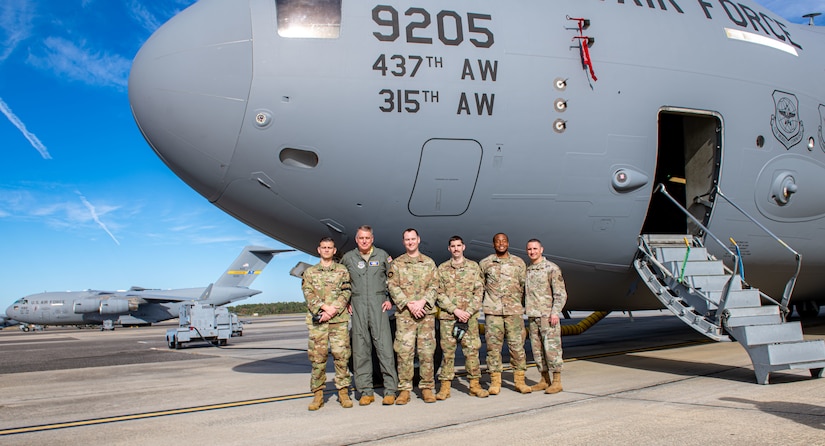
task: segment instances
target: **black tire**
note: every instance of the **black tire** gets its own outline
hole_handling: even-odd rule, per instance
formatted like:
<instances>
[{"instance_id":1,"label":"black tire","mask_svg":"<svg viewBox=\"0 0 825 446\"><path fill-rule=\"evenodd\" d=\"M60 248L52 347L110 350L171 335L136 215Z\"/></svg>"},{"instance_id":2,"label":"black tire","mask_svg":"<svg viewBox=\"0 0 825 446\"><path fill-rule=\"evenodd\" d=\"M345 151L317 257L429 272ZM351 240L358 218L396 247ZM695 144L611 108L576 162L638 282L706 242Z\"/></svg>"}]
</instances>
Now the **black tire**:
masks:
<instances>
[{"instance_id":1,"label":"black tire","mask_svg":"<svg viewBox=\"0 0 825 446\"><path fill-rule=\"evenodd\" d=\"M799 315L800 319L807 320L816 318L820 312L820 306L817 302L813 301L807 301L795 304L795 308L798 315Z\"/></svg>"}]
</instances>

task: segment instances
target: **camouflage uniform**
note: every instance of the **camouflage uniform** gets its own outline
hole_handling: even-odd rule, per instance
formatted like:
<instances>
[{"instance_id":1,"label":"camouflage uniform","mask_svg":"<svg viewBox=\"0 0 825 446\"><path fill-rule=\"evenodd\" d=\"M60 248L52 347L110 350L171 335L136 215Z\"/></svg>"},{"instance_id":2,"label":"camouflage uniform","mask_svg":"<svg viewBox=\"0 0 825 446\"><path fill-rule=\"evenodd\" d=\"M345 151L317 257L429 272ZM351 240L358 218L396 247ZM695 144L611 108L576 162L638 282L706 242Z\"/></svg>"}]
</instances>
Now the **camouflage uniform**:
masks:
<instances>
[{"instance_id":1,"label":"camouflage uniform","mask_svg":"<svg viewBox=\"0 0 825 446\"><path fill-rule=\"evenodd\" d=\"M524 350L524 341L522 333L524 324L522 316L524 312L522 304L526 270L525 262L519 257L509 254L504 258L499 258L494 253L480 261L480 266L485 280L485 288L483 302L483 310L485 314L485 335L487 343L487 356L486 361L489 373L498 373L502 371L501 353L505 336L510 353L510 362L515 371L526 371L526 358Z\"/></svg>"},{"instance_id":2,"label":"camouflage uniform","mask_svg":"<svg viewBox=\"0 0 825 446\"><path fill-rule=\"evenodd\" d=\"M480 267L477 263L466 258L460 265L454 265L451 259L438 266L439 285L437 303L442 310L439 316L441 323L440 340L443 353L443 358L438 377L439 381L450 381L455 377L454 366L455 354L457 347L457 342L453 335L453 328L457 320L453 313L457 308L472 313L468 321L469 329L460 342L466 358L465 368L468 374L468 379L477 379L481 378L479 355L479 351L481 344L478 328L478 318L483 296L483 284Z\"/></svg>"},{"instance_id":3,"label":"camouflage uniform","mask_svg":"<svg viewBox=\"0 0 825 446\"><path fill-rule=\"evenodd\" d=\"M561 324L552 327L549 320L551 315L559 315L562 311L567 299L566 289L560 268L555 264L543 257L538 263L527 266L527 272L525 300L528 319L528 325L534 358L539 372L561 372L563 366L561 336Z\"/></svg>"},{"instance_id":4,"label":"camouflage uniform","mask_svg":"<svg viewBox=\"0 0 825 446\"><path fill-rule=\"evenodd\" d=\"M374 392L373 387L373 373L372 352L374 347L379 362L379 366L382 373L385 395L395 394L397 383L397 377L393 352L391 327L388 313L382 310L381 306L383 302L388 300L386 279L390 266L391 259L385 251L373 246L366 260L356 248L346 253L341 262L349 271L352 284L352 343L354 376L357 389L364 395L372 396Z\"/></svg>"},{"instance_id":5,"label":"camouflage uniform","mask_svg":"<svg viewBox=\"0 0 825 446\"><path fill-rule=\"evenodd\" d=\"M346 309L350 298L350 277L346 267L334 262L328 268L319 263L305 270L303 277L302 288L307 305L306 321L309 331L308 355L312 365L311 381L310 385L312 392L324 389L326 379L326 366L329 350L331 349L335 367L335 385L337 389L345 389L349 387L351 379L348 369L348 364L351 354L348 328L349 314ZM312 321L312 317L319 312L323 305L331 305L338 308L338 313L326 322L315 325Z\"/></svg>"},{"instance_id":6,"label":"camouflage uniform","mask_svg":"<svg viewBox=\"0 0 825 446\"><path fill-rule=\"evenodd\" d=\"M437 292L436 267L432 259L423 254L413 257L403 254L392 262L388 278L388 286L390 294L397 308L396 315L396 334L394 349L398 357L398 365L399 391L412 390L412 381L414 373L414 359L417 346L420 368L419 389L431 389L435 388L433 358L436 347L435 330L436 296ZM415 319L407 306L408 302L426 298L425 316L420 319Z\"/></svg>"}]
</instances>

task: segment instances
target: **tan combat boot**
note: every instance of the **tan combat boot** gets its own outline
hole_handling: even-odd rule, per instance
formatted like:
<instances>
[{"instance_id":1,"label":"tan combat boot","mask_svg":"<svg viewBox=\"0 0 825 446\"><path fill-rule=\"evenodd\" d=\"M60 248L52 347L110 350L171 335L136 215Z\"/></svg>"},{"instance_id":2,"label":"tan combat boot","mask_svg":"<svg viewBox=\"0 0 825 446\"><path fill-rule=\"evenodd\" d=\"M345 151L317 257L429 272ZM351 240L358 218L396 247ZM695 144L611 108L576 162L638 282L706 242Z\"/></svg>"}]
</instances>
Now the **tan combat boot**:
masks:
<instances>
[{"instance_id":1,"label":"tan combat boot","mask_svg":"<svg viewBox=\"0 0 825 446\"><path fill-rule=\"evenodd\" d=\"M407 404L410 400L410 391L404 390L402 390L399 394L395 401L396 406L397 405L403 405Z\"/></svg>"},{"instance_id":2,"label":"tan combat boot","mask_svg":"<svg viewBox=\"0 0 825 446\"><path fill-rule=\"evenodd\" d=\"M343 408L353 408L353 403L349 396L348 389L346 388L341 388L338 393L339 402Z\"/></svg>"},{"instance_id":3,"label":"tan combat boot","mask_svg":"<svg viewBox=\"0 0 825 446\"><path fill-rule=\"evenodd\" d=\"M318 390L314 392L314 397L313 401L308 405L308 410L312 411L316 411L324 405L323 394L323 390Z\"/></svg>"},{"instance_id":4,"label":"tan combat boot","mask_svg":"<svg viewBox=\"0 0 825 446\"><path fill-rule=\"evenodd\" d=\"M526 385L525 380L525 371L520 371L516 370L518 371L514 371L514 384L517 391L523 394L527 394L532 392L531 387Z\"/></svg>"},{"instance_id":5,"label":"tan combat boot","mask_svg":"<svg viewBox=\"0 0 825 446\"><path fill-rule=\"evenodd\" d=\"M489 395L496 395L500 393L501 383L501 372L492 372L491 375L491 383L489 389Z\"/></svg>"},{"instance_id":6,"label":"tan combat boot","mask_svg":"<svg viewBox=\"0 0 825 446\"><path fill-rule=\"evenodd\" d=\"M375 401L375 399L374 395L362 395L359 401L359 405L362 406L366 406L370 404Z\"/></svg>"},{"instance_id":7,"label":"tan combat boot","mask_svg":"<svg viewBox=\"0 0 825 446\"><path fill-rule=\"evenodd\" d=\"M423 388L425 389L422 389L422 399L423 399L425 403L432 403L436 402L436 397L433 393L432 389L427 388Z\"/></svg>"},{"instance_id":8,"label":"tan combat boot","mask_svg":"<svg viewBox=\"0 0 825 446\"><path fill-rule=\"evenodd\" d=\"M531 387L531 391L538 391L546 389L550 384L549 371L541 372L541 381Z\"/></svg>"},{"instance_id":9,"label":"tan combat boot","mask_svg":"<svg viewBox=\"0 0 825 446\"><path fill-rule=\"evenodd\" d=\"M393 405L395 402L396 398L394 394L395 393L388 392L384 395L382 403L384 405Z\"/></svg>"},{"instance_id":10,"label":"tan combat boot","mask_svg":"<svg viewBox=\"0 0 825 446\"><path fill-rule=\"evenodd\" d=\"M552 385L545 390L545 394L553 394L561 392L563 390L561 380L561 372L557 372L553 371Z\"/></svg>"},{"instance_id":11,"label":"tan combat boot","mask_svg":"<svg viewBox=\"0 0 825 446\"><path fill-rule=\"evenodd\" d=\"M485 390L480 386L478 377L474 379L470 379L470 387L469 391L470 395L479 397L480 398L485 398L489 396L489 392Z\"/></svg>"},{"instance_id":12,"label":"tan combat boot","mask_svg":"<svg viewBox=\"0 0 825 446\"><path fill-rule=\"evenodd\" d=\"M451 381L445 380L441 380L441 387L439 391L436 395L436 400L445 400L450 398Z\"/></svg>"}]
</instances>

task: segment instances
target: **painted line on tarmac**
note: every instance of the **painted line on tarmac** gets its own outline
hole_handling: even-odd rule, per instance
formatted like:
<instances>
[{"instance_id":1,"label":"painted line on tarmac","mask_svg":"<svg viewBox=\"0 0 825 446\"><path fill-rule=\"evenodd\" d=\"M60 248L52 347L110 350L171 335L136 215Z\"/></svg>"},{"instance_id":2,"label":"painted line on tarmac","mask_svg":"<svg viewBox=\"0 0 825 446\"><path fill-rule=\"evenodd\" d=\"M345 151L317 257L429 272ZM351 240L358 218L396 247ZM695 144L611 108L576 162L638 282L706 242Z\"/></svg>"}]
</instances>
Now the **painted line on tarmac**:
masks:
<instances>
[{"instance_id":1,"label":"painted line on tarmac","mask_svg":"<svg viewBox=\"0 0 825 446\"><path fill-rule=\"evenodd\" d=\"M38 432L119 422L201 412L285 401L312 397L314 393L302 393L298 394L270 397L265 398L183 408L140 413L67 422L13 428L0 430L0 436ZM604 353L565 359L564 362L569 362L594 359L613 356L683 347L708 343L712 340L697 340L659 346L639 348L614 352ZM466 375L466 373L455 374L461 376ZM534 367L535 363L529 366Z\"/></svg>"},{"instance_id":2,"label":"painted line on tarmac","mask_svg":"<svg viewBox=\"0 0 825 446\"><path fill-rule=\"evenodd\" d=\"M38 432L84 426L90 426L118 422L192 413L262 404L312 397L312 393L297 394L280 396L249 400L216 404L141 413L118 416L49 424L31 426L7 429L0 430L0 436L27 433Z\"/></svg>"}]
</instances>

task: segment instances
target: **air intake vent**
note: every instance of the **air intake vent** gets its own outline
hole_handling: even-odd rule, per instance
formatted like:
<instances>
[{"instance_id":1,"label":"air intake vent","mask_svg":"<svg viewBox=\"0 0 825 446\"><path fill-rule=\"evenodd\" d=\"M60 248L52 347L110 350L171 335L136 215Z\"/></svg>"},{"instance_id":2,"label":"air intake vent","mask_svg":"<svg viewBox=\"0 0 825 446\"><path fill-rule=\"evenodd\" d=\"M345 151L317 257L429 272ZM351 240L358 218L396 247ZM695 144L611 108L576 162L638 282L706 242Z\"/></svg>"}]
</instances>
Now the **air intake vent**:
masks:
<instances>
[{"instance_id":1,"label":"air intake vent","mask_svg":"<svg viewBox=\"0 0 825 446\"><path fill-rule=\"evenodd\" d=\"M287 166L308 169L316 167L319 160L317 154L311 151L290 148L286 148L280 152L279 157L281 163Z\"/></svg>"}]
</instances>

